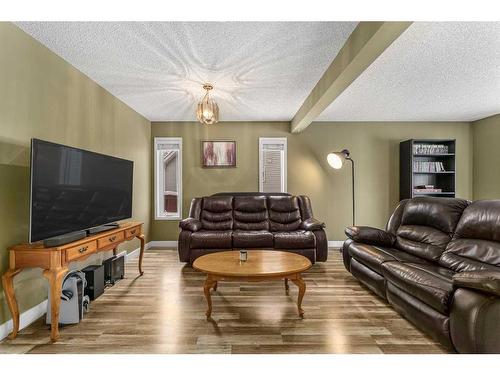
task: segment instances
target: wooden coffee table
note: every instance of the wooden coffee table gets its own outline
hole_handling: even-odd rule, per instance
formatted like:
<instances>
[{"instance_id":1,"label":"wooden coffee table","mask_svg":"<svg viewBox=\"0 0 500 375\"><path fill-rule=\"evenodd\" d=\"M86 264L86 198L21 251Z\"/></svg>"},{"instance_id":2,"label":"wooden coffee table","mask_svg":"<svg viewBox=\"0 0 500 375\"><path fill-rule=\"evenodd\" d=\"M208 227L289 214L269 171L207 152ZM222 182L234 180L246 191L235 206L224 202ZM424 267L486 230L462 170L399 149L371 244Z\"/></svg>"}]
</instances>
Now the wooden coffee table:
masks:
<instances>
[{"instance_id":1,"label":"wooden coffee table","mask_svg":"<svg viewBox=\"0 0 500 375\"><path fill-rule=\"evenodd\" d=\"M288 294L288 279L298 286L299 292L297 303L299 316L303 318L304 312L301 306L306 289L306 285L300 274L312 266L311 262L304 256L284 251L252 250L248 250L248 260L244 262L239 260L239 250L212 253L202 256L196 259L193 264L193 268L208 275L204 284L204 293L207 300L208 306L206 313L207 318L211 318L212 308L212 304L210 292L211 289L217 290L217 282L222 280L227 281L243 281L256 282L274 280L284 280L285 284L285 289Z\"/></svg>"}]
</instances>

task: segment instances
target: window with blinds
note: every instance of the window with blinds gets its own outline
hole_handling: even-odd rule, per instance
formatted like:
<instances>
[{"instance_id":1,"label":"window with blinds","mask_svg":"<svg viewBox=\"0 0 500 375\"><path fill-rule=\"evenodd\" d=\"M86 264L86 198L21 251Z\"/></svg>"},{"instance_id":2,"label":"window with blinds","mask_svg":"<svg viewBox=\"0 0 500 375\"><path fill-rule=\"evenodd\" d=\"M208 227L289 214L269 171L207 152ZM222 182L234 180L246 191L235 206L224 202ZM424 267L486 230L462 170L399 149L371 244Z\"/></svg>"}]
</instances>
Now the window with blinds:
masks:
<instances>
[{"instance_id":1,"label":"window with blinds","mask_svg":"<svg viewBox=\"0 0 500 375\"><path fill-rule=\"evenodd\" d=\"M287 138L259 138L259 191L268 193L277 192L287 192L286 174L287 148Z\"/></svg>"},{"instance_id":2,"label":"window with blinds","mask_svg":"<svg viewBox=\"0 0 500 375\"><path fill-rule=\"evenodd\" d=\"M155 216L155 220L176 220L181 218L182 214L182 138L155 138Z\"/></svg>"}]
</instances>

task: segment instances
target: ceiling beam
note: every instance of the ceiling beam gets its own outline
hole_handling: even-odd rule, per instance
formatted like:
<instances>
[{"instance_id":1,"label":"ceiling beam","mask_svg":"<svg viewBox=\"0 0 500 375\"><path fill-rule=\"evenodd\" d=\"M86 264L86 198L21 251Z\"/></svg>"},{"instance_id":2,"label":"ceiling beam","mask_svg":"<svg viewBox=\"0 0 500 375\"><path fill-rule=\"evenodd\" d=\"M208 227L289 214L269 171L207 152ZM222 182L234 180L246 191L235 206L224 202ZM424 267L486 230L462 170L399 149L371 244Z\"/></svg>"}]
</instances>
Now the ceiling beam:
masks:
<instances>
[{"instance_id":1,"label":"ceiling beam","mask_svg":"<svg viewBox=\"0 0 500 375\"><path fill-rule=\"evenodd\" d=\"M291 133L297 133L306 129L314 120L325 109L372 63L410 26L412 22L360 22L311 92L297 112L291 122Z\"/></svg>"}]
</instances>

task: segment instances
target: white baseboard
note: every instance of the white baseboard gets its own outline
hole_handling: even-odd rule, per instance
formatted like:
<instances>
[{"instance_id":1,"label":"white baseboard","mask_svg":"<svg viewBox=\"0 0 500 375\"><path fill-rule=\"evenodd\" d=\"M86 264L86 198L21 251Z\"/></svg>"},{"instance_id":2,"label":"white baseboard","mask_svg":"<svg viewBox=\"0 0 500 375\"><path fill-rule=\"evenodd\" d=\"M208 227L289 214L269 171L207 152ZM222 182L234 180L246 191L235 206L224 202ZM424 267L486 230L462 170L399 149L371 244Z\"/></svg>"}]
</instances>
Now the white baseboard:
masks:
<instances>
[{"instance_id":1,"label":"white baseboard","mask_svg":"<svg viewBox=\"0 0 500 375\"><path fill-rule=\"evenodd\" d=\"M177 249L178 245L178 242L176 241L150 241L149 244L149 248L153 247L157 247L173 249Z\"/></svg>"},{"instance_id":2,"label":"white baseboard","mask_svg":"<svg viewBox=\"0 0 500 375\"><path fill-rule=\"evenodd\" d=\"M341 248L343 245L344 241L328 241L328 247L331 248Z\"/></svg>"},{"instance_id":3,"label":"white baseboard","mask_svg":"<svg viewBox=\"0 0 500 375\"><path fill-rule=\"evenodd\" d=\"M41 317L46 313L47 309L47 300L44 300L39 304L24 312L20 314L20 325L19 329L21 330L30 325ZM13 323L12 318L0 326L0 340L3 340L11 332L13 327Z\"/></svg>"},{"instance_id":4,"label":"white baseboard","mask_svg":"<svg viewBox=\"0 0 500 375\"><path fill-rule=\"evenodd\" d=\"M128 260L133 259L138 257L140 253L140 247L139 247L128 253L125 256L126 259L124 260ZM150 242L149 242L145 244L145 249L146 251L149 247ZM116 255L122 255L120 254L122 253L118 254Z\"/></svg>"}]
</instances>

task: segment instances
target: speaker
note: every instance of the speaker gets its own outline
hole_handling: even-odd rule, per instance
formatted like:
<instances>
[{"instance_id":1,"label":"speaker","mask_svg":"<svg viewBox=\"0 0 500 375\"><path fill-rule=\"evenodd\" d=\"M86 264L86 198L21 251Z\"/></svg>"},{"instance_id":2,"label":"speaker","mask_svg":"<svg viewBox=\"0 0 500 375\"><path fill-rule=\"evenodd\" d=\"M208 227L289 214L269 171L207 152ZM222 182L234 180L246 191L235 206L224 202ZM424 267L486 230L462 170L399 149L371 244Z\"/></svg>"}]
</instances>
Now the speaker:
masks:
<instances>
[{"instance_id":1,"label":"speaker","mask_svg":"<svg viewBox=\"0 0 500 375\"><path fill-rule=\"evenodd\" d=\"M116 281L124 278L125 266L125 256L123 255L121 256L114 256L108 259L103 262L104 268L104 274L105 282L111 284L115 284Z\"/></svg>"},{"instance_id":2,"label":"speaker","mask_svg":"<svg viewBox=\"0 0 500 375\"><path fill-rule=\"evenodd\" d=\"M87 285L85 289L85 293L89 296L91 301L96 299L103 294L104 290L105 283L104 274L104 265L92 265L87 267L82 270L85 274L85 277L87 281Z\"/></svg>"},{"instance_id":3,"label":"speaker","mask_svg":"<svg viewBox=\"0 0 500 375\"><path fill-rule=\"evenodd\" d=\"M71 232L66 234L49 238L48 238L43 241L44 247L55 247L60 246L85 238L87 235L86 231L82 230L82 231Z\"/></svg>"}]
</instances>

